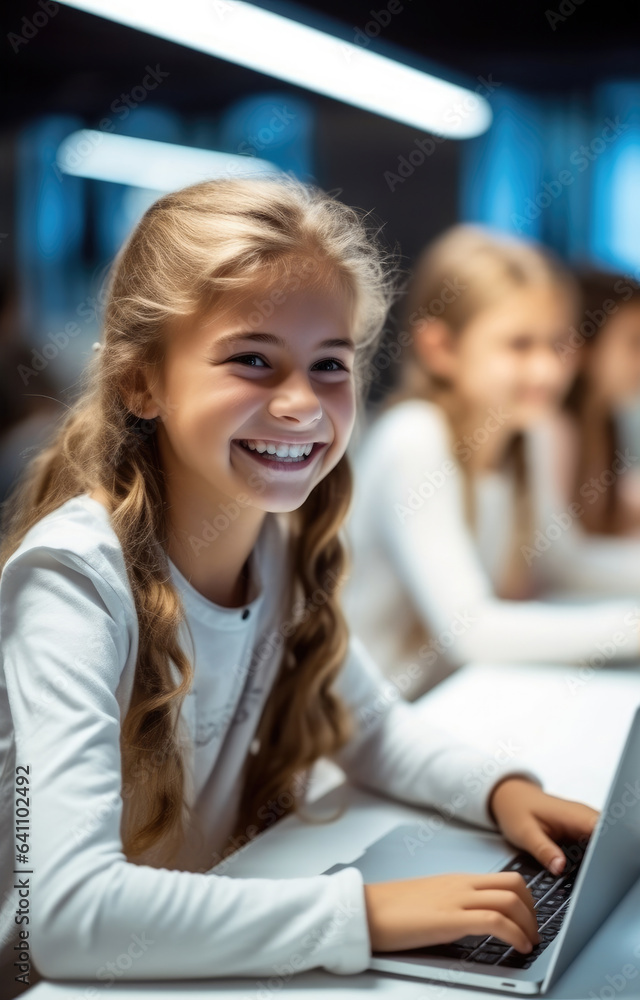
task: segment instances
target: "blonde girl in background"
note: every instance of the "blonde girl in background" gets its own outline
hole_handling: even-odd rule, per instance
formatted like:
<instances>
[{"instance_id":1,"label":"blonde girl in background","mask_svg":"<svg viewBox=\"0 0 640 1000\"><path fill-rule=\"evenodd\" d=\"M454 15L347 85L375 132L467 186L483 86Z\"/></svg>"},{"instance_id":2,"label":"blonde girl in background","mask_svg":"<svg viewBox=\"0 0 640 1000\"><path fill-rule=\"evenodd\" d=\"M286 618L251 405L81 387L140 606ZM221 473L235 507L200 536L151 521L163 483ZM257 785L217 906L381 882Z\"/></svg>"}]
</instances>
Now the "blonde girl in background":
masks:
<instances>
[{"instance_id":1,"label":"blonde girl in background","mask_svg":"<svg viewBox=\"0 0 640 1000\"><path fill-rule=\"evenodd\" d=\"M640 595L638 560L619 561L601 553L585 553L575 529L576 514L562 489L555 417L577 369L575 355L565 351L579 303L576 285L560 262L535 245L478 226L458 225L445 232L421 253L409 286L403 330L409 344L398 390L391 395L355 450L355 493L348 524L353 563L344 603L350 625L409 700L416 698L466 662L580 662L615 634L619 637L612 659L638 656L637 604L626 595ZM550 593L580 593L579 602L551 603ZM585 595L618 594L622 596L585 601Z\"/></svg>"},{"instance_id":2,"label":"blonde girl in background","mask_svg":"<svg viewBox=\"0 0 640 1000\"><path fill-rule=\"evenodd\" d=\"M608 536L608 541L640 534L640 459L637 425L633 434L633 408L638 406L640 390L640 287L628 277L595 269L580 269L577 274L582 294L582 310L568 343L563 345L561 357L578 366L578 373L564 407L564 419L559 419L559 444L562 448L558 464L563 473L563 482L569 501L580 504L585 510L579 525L588 536Z\"/></svg>"},{"instance_id":3,"label":"blonde girl in background","mask_svg":"<svg viewBox=\"0 0 640 1000\"><path fill-rule=\"evenodd\" d=\"M280 967L354 973L367 968L371 950L410 948L491 932L526 953L539 941L532 899L519 874L450 875L365 886L357 869L281 880L229 876L234 852L287 813L301 812L310 768L324 754L340 764L354 782L409 802L445 809L456 794L457 817L504 834L558 873L565 865L556 839L588 837L598 816L592 808L545 794L534 774L508 766L487 781L467 781L485 763L483 755L435 730L424 732L409 705L389 698L388 686L360 643L348 633L338 594L346 563L340 529L351 498L351 472L345 452L355 419L357 375L377 341L392 292L386 261L359 214L316 189L286 180L207 181L161 197L148 209L116 257L110 278L101 349L88 366L86 386L41 452L31 460L5 514L0 593L3 692L15 729L15 760L5 762L5 775L25 777L33 807L29 849L31 876L30 947L38 973L52 978L157 979L269 974ZM12 868L13 845L4 838L5 873ZM106 960L136 954L125 970Z\"/></svg>"}]
</instances>

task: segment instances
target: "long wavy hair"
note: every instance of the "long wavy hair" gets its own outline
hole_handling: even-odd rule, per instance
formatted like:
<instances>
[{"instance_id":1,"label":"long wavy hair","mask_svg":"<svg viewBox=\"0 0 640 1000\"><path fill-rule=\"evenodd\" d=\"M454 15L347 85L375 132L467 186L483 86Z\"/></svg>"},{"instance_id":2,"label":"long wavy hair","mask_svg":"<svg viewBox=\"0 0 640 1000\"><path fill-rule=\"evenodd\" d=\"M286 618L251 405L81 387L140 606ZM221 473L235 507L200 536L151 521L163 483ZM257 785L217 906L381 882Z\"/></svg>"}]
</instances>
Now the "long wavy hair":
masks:
<instances>
[{"instance_id":1,"label":"long wavy hair","mask_svg":"<svg viewBox=\"0 0 640 1000\"><path fill-rule=\"evenodd\" d=\"M357 374L373 352L394 294L394 254L383 248L367 216L314 187L287 178L210 180L164 195L149 207L116 255L107 276L101 351L87 363L77 399L25 468L3 508L0 572L31 526L72 497L97 489L107 500L111 523L121 545L139 624L139 646L131 701L120 730L123 784L122 844L127 859L170 866L194 817L185 803L186 775L178 729L180 709L192 683L193 667L177 638L186 612L170 577L167 553L168 533L163 476L153 421L144 420L130 406L140 388L139 372L162 362L165 334L177 324L222 312L235 297L302 274L303 286L340 287L350 294ZM351 734L352 720L332 688L347 652L348 632L339 601L339 587L327 584L344 576L347 558L339 532L351 500L351 472L346 454L296 511L289 514L290 599L315 608L312 614L300 615L282 650L280 669L256 731L261 752L247 756L235 831L246 840L273 822L263 804L273 798L284 804L280 814L299 809L301 784L314 760L343 746ZM319 606L311 602L320 587L328 598ZM356 378L360 404L366 379Z\"/></svg>"},{"instance_id":2,"label":"long wavy hair","mask_svg":"<svg viewBox=\"0 0 640 1000\"><path fill-rule=\"evenodd\" d=\"M408 287L401 327L411 335L398 386L385 401L383 411L405 399L420 398L437 403L446 415L452 449L473 429L465 403L450 382L428 369L415 347L415 335L418 324L438 318L445 322L455 336L459 336L468 323L482 311L500 303L504 297L520 289L537 286L550 287L566 297L575 311L578 294L576 285L569 271L553 253L535 244L481 225L459 224L448 229L424 248L418 258ZM504 463L512 472L515 490L514 528L502 587L504 596L526 596L529 583L523 576L521 545L530 543L534 526L534 513L527 465L524 433L514 432L507 447ZM467 463L461 461L467 519L472 527L475 519L472 477Z\"/></svg>"},{"instance_id":3,"label":"long wavy hair","mask_svg":"<svg viewBox=\"0 0 640 1000\"><path fill-rule=\"evenodd\" d=\"M616 535L625 533L629 528L620 495L619 477L592 503L584 505L580 491L591 477L600 477L605 470L610 470L623 443L615 411L611 405L603 406L593 383L592 358L596 348L603 338L610 318L631 304L637 309L640 302L640 287L636 282L621 275L592 268L583 267L576 270L582 294L584 312L577 330L583 339L579 348L581 365L565 404L565 409L574 419L577 431L577 458L572 499L580 504L583 510L581 525L589 533Z\"/></svg>"}]
</instances>

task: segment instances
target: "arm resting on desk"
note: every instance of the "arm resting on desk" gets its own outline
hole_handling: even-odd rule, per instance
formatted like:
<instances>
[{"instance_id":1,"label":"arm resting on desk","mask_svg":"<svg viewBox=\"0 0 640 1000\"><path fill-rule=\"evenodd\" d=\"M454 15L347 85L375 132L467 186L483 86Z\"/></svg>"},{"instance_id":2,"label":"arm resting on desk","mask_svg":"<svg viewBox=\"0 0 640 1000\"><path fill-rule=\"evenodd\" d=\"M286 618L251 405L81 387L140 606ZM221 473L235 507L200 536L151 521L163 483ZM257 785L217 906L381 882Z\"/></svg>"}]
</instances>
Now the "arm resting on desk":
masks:
<instances>
[{"instance_id":1,"label":"arm resting on desk","mask_svg":"<svg viewBox=\"0 0 640 1000\"><path fill-rule=\"evenodd\" d=\"M477 748L460 742L445 731L424 723L414 706L404 701L395 685L384 678L362 643L356 636L351 636L348 656L336 686L343 699L350 705L358 728L350 743L332 757L354 783L412 804L436 807L448 816L496 830L488 809L490 794L497 782L508 775L523 775L541 786L539 778L526 767L520 765L508 746L500 743L493 755L488 755Z\"/></svg>"},{"instance_id":2,"label":"arm resting on desk","mask_svg":"<svg viewBox=\"0 0 640 1000\"><path fill-rule=\"evenodd\" d=\"M503 600L496 596L492 584L481 563L476 542L466 519L461 467L444 478L440 470L453 460L442 417L417 400L413 406L403 403L406 425L394 427L391 443L381 445L385 459L375 481L366 486L378 509L377 529L394 571L430 632L437 636L449 631L460 617L466 623L447 650L447 657L457 666L473 661L489 661L497 663L548 662L577 663L591 656L598 645L617 635L612 661L639 656L637 601L631 597L607 597L603 591L588 607L578 602L560 607L546 600ZM542 557L535 548L523 554L535 568L542 559L557 567L565 565L572 532L560 531L550 515L562 512L559 508L550 511L542 527L553 526L553 542L543 539L549 550ZM405 505L426 474L439 474L444 480L426 502L412 510ZM615 573L616 557L611 554L598 560ZM359 585L365 588L384 587L384 580L362 580ZM415 439L421 440L421 463L416 472ZM586 561L587 555L570 543L576 557ZM640 590L640 570L636 569L636 579Z\"/></svg>"},{"instance_id":3,"label":"arm resting on desk","mask_svg":"<svg viewBox=\"0 0 640 1000\"><path fill-rule=\"evenodd\" d=\"M288 879L244 879L158 868L127 862L120 838L121 799L120 710L115 693L128 653L129 638L126 612L120 599L80 558L77 566L62 563L59 551L39 547L5 567L0 584L3 667L16 742L18 764L29 765L32 802L30 942L35 965L45 977L113 981L113 967L119 956L133 957L124 975L130 980L273 974L279 967L294 972L317 967L340 973L356 973L367 968L370 950L362 877L354 867L330 876Z\"/></svg>"}]
</instances>

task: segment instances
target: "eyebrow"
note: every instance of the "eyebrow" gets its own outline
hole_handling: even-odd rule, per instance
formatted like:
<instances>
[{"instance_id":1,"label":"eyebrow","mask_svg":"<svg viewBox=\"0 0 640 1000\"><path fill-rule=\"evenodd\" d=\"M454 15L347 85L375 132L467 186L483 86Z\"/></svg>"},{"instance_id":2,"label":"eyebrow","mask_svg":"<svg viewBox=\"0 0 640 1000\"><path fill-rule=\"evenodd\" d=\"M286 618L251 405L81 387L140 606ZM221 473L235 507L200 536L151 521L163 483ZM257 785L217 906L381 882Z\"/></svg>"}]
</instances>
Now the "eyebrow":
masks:
<instances>
[{"instance_id":1,"label":"eyebrow","mask_svg":"<svg viewBox=\"0 0 640 1000\"><path fill-rule=\"evenodd\" d=\"M211 347L220 347L230 346L235 342L248 340L271 345L279 347L286 348L286 342L281 338L274 334L262 332L248 332L246 333L239 333L229 334L216 339L211 345ZM355 351L356 346L353 340L349 338L330 338L324 340L316 346L319 348L346 348Z\"/></svg>"}]
</instances>

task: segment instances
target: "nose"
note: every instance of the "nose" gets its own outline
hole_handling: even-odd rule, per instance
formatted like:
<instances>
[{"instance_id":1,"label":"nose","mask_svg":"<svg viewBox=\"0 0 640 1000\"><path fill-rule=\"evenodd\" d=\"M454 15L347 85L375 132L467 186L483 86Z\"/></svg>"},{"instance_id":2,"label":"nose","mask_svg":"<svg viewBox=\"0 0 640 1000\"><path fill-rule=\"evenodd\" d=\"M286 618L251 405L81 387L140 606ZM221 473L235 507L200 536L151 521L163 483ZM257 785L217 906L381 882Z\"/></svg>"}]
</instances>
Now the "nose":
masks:
<instances>
[{"instance_id":1,"label":"nose","mask_svg":"<svg viewBox=\"0 0 640 1000\"><path fill-rule=\"evenodd\" d=\"M279 382L270 399L267 407L270 414L275 417L304 425L312 425L321 419L323 411L319 400L305 373L298 371L293 371L286 378Z\"/></svg>"}]
</instances>

